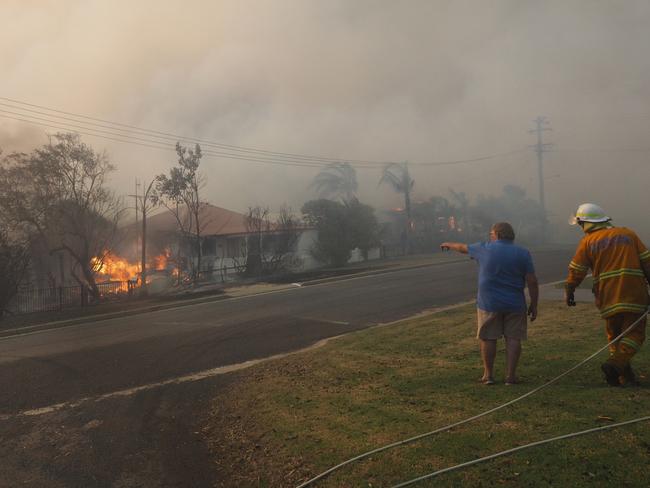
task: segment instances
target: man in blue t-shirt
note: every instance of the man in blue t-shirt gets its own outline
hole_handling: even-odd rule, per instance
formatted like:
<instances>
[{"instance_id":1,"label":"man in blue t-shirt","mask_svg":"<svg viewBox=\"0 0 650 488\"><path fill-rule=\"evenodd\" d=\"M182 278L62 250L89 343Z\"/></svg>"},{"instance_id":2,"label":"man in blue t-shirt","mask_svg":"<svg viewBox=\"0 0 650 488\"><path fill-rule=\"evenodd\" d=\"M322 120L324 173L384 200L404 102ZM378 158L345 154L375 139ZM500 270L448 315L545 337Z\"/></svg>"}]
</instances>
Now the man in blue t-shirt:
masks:
<instances>
[{"instance_id":1,"label":"man in blue t-shirt","mask_svg":"<svg viewBox=\"0 0 650 488\"><path fill-rule=\"evenodd\" d=\"M521 341L527 338L527 312L533 322L536 318L539 292L532 259L529 250L514 244L515 233L511 225L505 222L493 224L490 234L490 241L477 243L469 245L455 242L446 242L440 245L442 250L453 250L470 256L479 263L477 308L478 318L478 328L477 337L480 341L481 354L484 366L483 383L491 385L495 383L493 369L497 346L497 340L504 336L506 343L506 386L517 383L516 368L521 352ZM531 301L528 309L524 292L527 285Z\"/></svg>"}]
</instances>

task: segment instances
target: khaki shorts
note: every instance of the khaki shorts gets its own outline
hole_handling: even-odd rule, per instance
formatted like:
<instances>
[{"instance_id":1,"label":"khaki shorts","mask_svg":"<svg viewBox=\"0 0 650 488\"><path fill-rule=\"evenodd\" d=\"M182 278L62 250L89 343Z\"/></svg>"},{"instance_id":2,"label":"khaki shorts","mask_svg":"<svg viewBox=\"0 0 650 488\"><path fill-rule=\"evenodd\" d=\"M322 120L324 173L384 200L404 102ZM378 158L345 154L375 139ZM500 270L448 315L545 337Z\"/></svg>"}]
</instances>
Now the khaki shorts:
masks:
<instances>
[{"instance_id":1,"label":"khaki shorts","mask_svg":"<svg viewBox=\"0 0 650 488\"><path fill-rule=\"evenodd\" d=\"M488 312L477 308L478 324L477 338L484 340L493 340L500 339L503 335L507 338L525 340L527 337L527 316L526 312Z\"/></svg>"}]
</instances>

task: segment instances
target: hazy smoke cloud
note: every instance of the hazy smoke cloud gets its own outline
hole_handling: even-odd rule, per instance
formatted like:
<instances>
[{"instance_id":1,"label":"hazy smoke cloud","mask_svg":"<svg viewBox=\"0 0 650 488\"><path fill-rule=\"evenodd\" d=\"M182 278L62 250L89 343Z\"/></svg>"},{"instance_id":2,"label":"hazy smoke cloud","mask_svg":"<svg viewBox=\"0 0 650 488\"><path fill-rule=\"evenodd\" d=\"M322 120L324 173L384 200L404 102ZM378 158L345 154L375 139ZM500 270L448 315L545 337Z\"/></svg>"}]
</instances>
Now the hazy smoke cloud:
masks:
<instances>
[{"instance_id":1,"label":"hazy smoke cloud","mask_svg":"<svg viewBox=\"0 0 650 488\"><path fill-rule=\"evenodd\" d=\"M0 10L4 22L0 45L3 72L0 82L0 96L8 97L139 126L233 144L283 151L355 159L427 161L462 159L524 148L537 141L528 132L536 115L547 115L554 130L544 134L558 152L547 153L545 169L548 211L560 225L581 201L599 202L620 223L640 227L650 236L645 217L649 122L650 60L645 50L650 43L650 4L644 1L437 1L262 0L256 1L51 1L3 0ZM209 182L205 194L212 203L239 211L258 203L277 207L285 201L296 208L315 194L307 186L318 170L258 164L206 157L203 164ZM411 167L418 199L446 193L449 186L472 195L498 193L505 183L519 184L537 198L536 157L531 150L483 163L432 168ZM119 169L113 182L124 194L132 191L134 177L147 180L173 164L175 154L88 137L84 139L97 148L107 148ZM0 147L29 149L45 141L44 130L0 118ZM378 171L364 170L359 173L361 199L375 205L394 206L400 201L387 187L377 188Z\"/></svg>"}]
</instances>

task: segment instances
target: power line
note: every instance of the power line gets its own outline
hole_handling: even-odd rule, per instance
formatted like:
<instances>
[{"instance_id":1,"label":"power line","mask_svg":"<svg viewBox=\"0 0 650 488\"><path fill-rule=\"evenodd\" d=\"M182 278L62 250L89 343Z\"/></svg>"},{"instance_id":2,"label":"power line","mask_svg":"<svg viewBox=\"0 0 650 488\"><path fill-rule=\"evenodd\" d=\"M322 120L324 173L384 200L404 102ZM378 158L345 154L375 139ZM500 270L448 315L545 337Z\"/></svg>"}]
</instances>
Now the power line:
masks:
<instances>
[{"instance_id":1,"label":"power line","mask_svg":"<svg viewBox=\"0 0 650 488\"><path fill-rule=\"evenodd\" d=\"M58 113L75 117L108 124L115 126L137 131L150 134L154 134L175 140L194 142L206 145L210 145L222 148L242 151L247 152L255 152L312 159L321 159L325 161L336 162L342 162L346 160L338 158L332 158L292 153L288 153L272 151L255 148L225 144L207 140L140 127L107 120L84 115L50 108L45 106L28 103L0 96L0 100L4 100L16 104L39 108L51 112ZM367 161L357 161L360 162L369 162Z\"/></svg>"},{"instance_id":2,"label":"power line","mask_svg":"<svg viewBox=\"0 0 650 488\"><path fill-rule=\"evenodd\" d=\"M73 129L71 130L69 126L65 126L62 124L46 123L0 114L0 117L26 123L32 125L36 125L58 130L69 131L88 136L100 138L122 143L175 152L175 145L164 145L155 141L148 141L154 143L143 143L123 135L116 135L121 138ZM206 150L201 152L210 156L253 162L291 166L306 167L315 167L320 168L325 167L328 165L311 163L306 162L302 163L278 160L240 157ZM97 131L94 129L86 129L88 130Z\"/></svg>"},{"instance_id":3,"label":"power line","mask_svg":"<svg viewBox=\"0 0 650 488\"><path fill-rule=\"evenodd\" d=\"M101 138L118 142L137 145L151 148L167 150L169 149L166 147L158 146L147 144L143 144L131 141L118 139L99 135L87 132L79 131L71 131L79 134ZM5 115L0 114L0 117L26 123L30 125L35 125L49 128L53 129L57 129L66 131L70 129L57 125L41 123L30 120L27 120L22 118Z\"/></svg>"},{"instance_id":4,"label":"power line","mask_svg":"<svg viewBox=\"0 0 650 488\"><path fill-rule=\"evenodd\" d=\"M456 180L449 185L453 188L462 187L467 184L479 180L483 180L487 177L486 171L476 174L471 177L464 178ZM498 174L506 170L508 170L522 163L519 161L511 161L505 164L490 168L490 174Z\"/></svg>"},{"instance_id":5,"label":"power line","mask_svg":"<svg viewBox=\"0 0 650 488\"><path fill-rule=\"evenodd\" d=\"M523 149L517 149L510 151L476 158L461 160L457 160L437 162L409 162L409 165L416 166L444 166L461 164L479 162L508 156L523 152L526 150L522 148Z\"/></svg>"},{"instance_id":6,"label":"power line","mask_svg":"<svg viewBox=\"0 0 650 488\"><path fill-rule=\"evenodd\" d=\"M22 115L18 113L0 109L0 117L40 126L77 133L123 143L133 144L145 147L175 151L175 145L169 144L159 141L117 133L89 127L66 123L61 123L55 120L29 115ZM266 157L260 156L256 157L216 151L207 149L201 149L204 154L223 158L253 162L303 167L327 167L330 163L306 160L294 160L290 158L272 157ZM479 162L523 152L524 148L505 153L477 158L462 160L425 163L408 163L422 166L443 166ZM360 163L352 164L355 168L364 169L376 169L381 168L390 162L380 163L374 164L364 164ZM11 115L21 115L19 118Z\"/></svg>"},{"instance_id":7,"label":"power line","mask_svg":"<svg viewBox=\"0 0 650 488\"><path fill-rule=\"evenodd\" d=\"M135 132L136 135L176 142L181 141L199 142L204 146L215 147L222 150L232 150L247 153L254 153L257 157L257 153L281 156L292 160L319 161L327 163L342 162L343 160L315 157L311 157L300 155L290 155L290 153L280 153L241 148L234 146L223 145L177 135L157 135L163 133L144 129L132 128L124 129L116 126L99 124L74 118L55 115L46 112L28 109L10 104L0 103L1 106L48 117L50 122L53 117L58 124L62 120L85 124L84 128L90 130L97 130L93 126L114 131L120 131L126 133L117 135L128 137L135 137L130 135ZM2 112L33 118L39 120L46 120L39 117L23 113L18 113L4 110L0 110ZM123 125L118 123L107 122L109 124ZM78 115L74 117L83 118L86 116ZM73 124L72 127L80 127Z\"/></svg>"},{"instance_id":8,"label":"power line","mask_svg":"<svg viewBox=\"0 0 650 488\"><path fill-rule=\"evenodd\" d=\"M650 152L650 148L641 148L643 147L636 148L633 147L629 148L562 148L561 150L553 149L545 151L551 153L564 152L612 152L616 153L625 152Z\"/></svg>"},{"instance_id":9,"label":"power line","mask_svg":"<svg viewBox=\"0 0 650 488\"><path fill-rule=\"evenodd\" d=\"M232 152L223 153L215 151L212 155L255 162L290 162L318 163L322 166L334 163L356 163L354 167L381 167L396 162L370 160L331 158L294 153L270 151L254 148L219 143L212 141L154 130L69 112L63 111L0 96L0 100L5 100L14 105L0 103L0 105L13 109L45 116L51 119L45 119L27 114L8 111L0 111L27 118L59 124L57 128L64 125L100 133L106 133L100 129L108 129L127 133L107 133L114 137L127 138L150 144L164 144L164 141L189 141ZM524 151L522 148L516 150L474 158L444 161L420 162L410 162L414 166L442 166L478 162L507 156ZM62 122L51 118L69 121L85 125L79 126ZM26 108L19 105L43 109L54 114ZM246 154L237 154L238 152L253 153L252 157ZM75 118L63 117L55 114L64 114ZM134 130L142 138L131 135ZM20 119L29 124L30 120ZM207 150L202 151L207 154ZM85 120L76 120L80 118Z\"/></svg>"},{"instance_id":10,"label":"power line","mask_svg":"<svg viewBox=\"0 0 650 488\"><path fill-rule=\"evenodd\" d=\"M94 133L108 135L115 137L126 138L133 141L151 144L158 144L160 149L170 149L175 150L175 144L171 144L146 138L138 137L127 134L123 134L87 126L68 123L62 123L58 121L32 115L27 115L16 112L0 109L0 114L8 114L22 117L20 118L1 116L29 123L34 120L58 125L54 126L43 124L38 124L69 131L70 127L75 130L80 129L87 131L93 131ZM283 162L312 163L310 166L326 166L326 164L315 161L303 160L294 160L291 158L278 158L258 156L247 156L235 153L229 153L203 149L202 152L216 156L231 157L234 159L239 158L246 160L255 161ZM117 142L127 142L122 139ZM85 124L83 121L79 123Z\"/></svg>"}]
</instances>

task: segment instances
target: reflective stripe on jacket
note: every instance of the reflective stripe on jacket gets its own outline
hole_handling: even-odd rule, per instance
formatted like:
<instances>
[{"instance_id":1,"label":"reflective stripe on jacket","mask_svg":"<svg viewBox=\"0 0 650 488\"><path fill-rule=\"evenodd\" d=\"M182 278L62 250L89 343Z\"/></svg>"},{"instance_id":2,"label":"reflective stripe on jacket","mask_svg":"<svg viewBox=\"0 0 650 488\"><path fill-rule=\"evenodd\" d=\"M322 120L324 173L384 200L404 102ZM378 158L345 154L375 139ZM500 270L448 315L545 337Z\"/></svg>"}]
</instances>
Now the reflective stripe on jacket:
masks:
<instances>
[{"instance_id":1,"label":"reflective stripe on jacket","mask_svg":"<svg viewBox=\"0 0 650 488\"><path fill-rule=\"evenodd\" d=\"M608 227L597 229L586 234L579 244L576 253L570 263L567 284L578 287L591 268L594 281L594 291L596 298L596 304L604 318L623 312L643 313L646 309L649 301L645 276L640 261L650 262L650 252L634 232L624 227Z\"/></svg>"}]
</instances>

